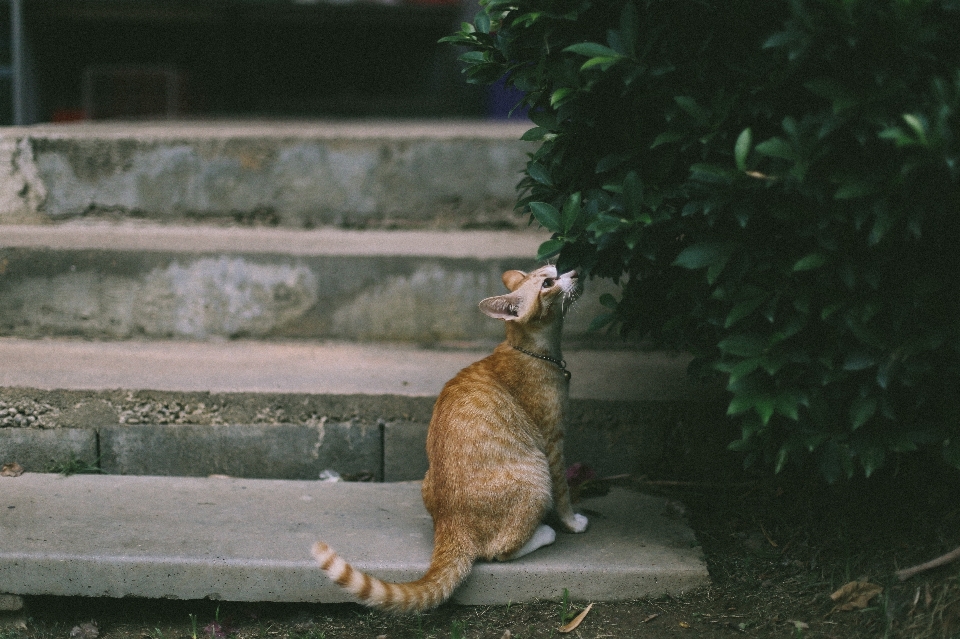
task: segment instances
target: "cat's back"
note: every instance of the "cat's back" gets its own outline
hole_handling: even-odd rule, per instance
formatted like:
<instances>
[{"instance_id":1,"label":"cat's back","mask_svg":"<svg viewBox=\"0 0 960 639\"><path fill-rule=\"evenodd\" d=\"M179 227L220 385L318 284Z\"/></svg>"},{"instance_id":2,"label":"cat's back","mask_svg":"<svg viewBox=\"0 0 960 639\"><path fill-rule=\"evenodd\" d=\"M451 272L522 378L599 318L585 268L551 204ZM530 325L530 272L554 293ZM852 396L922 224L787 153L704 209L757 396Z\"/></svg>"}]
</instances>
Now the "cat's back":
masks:
<instances>
[{"instance_id":1,"label":"cat's back","mask_svg":"<svg viewBox=\"0 0 960 639\"><path fill-rule=\"evenodd\" d=\"M544 426L552 426L560 417L566 398L566 384L561 375L541 362L520 353L508 345L502 343L488 356L466 367L445 384L437 400L430 430L469 428L474 432L481 424L500 425L513 431L521 427L540 429Z\"/></svg>"}]
</instances>

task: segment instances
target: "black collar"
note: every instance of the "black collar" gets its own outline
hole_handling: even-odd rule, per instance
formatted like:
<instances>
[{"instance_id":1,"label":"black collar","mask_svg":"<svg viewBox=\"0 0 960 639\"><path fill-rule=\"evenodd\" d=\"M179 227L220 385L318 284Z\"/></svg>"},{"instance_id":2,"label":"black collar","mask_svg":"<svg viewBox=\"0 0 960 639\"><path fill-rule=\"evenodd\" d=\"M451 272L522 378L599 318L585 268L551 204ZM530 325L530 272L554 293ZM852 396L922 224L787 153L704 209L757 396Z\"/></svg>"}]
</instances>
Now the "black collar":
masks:
<instances>
[{"instance_id":1,"label":"black collar","mask_svg":"<svg viewBox=\"0 0 960 639\"><path fill-rule=\"evenodd\" d=\"M529 356L550 362L559 367L563 373L567 381L569 381L571 377L570 371L566 370L566 364L565 360L554 358L549 356L531 352L514 345L510 345L515 349Z\"/></svg>"}]
</instances>

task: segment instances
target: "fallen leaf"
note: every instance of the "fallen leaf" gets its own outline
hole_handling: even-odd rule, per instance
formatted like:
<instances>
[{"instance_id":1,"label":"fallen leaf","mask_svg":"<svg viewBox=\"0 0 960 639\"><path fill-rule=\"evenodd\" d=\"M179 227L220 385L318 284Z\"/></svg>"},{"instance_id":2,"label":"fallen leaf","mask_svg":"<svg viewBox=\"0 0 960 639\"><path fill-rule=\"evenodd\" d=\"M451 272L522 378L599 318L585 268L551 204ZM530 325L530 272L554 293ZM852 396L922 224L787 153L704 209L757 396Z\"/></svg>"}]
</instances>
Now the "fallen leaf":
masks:
<instances>
[{"instance_id":1,"label":"fallen leaf","mask_svg":"<svg viewBox=\"0 0 960 639\"><path fill-rule=\"evenodd\" d=\"M796 630L805 630L809 629L809 624L802 621L788 620L787 623L792 624Z\"/></svg>"},{"instance_id":2,"label":"fallen leaf","mask_svg":"<svg viewBox=\"0 0 960 639\"><path fill-rule=\"evenodd\" d=\"M680 627L683 628L687 629L691 628L691 626L688 622L682 621L680 622L679 623Z\"/></svg>"},{"instance_id":3,"label":"fallen leaf","mask_svg":"<svg viewBox=\"0 0 960 639\"><path fill-rule=\"evenodd\" d=\"M507 629L502 636L501 639L511 639L512 635L509 629Z\"/></svg>"},{"instance_id":4,"label":"fallen leaf","mask_svg":"<svg viewBox=\"0 0 960 639\"><path fill-rule=\"evenodd\" d=\"M0 470L0 476L5 477L17 477L21 476L24 472L24 468L19 464L15 462L12 463L4 464Z\"/></svg>"},{"instance_id":5,"label":"fallen leaf","mask_svg":"<svg viewBox=\"0 0 960 639\"><path fill-rule=\"evenodd\" d=\"M829 596L836 604L833 611L848 611L866 608L870 600L883 592L883 587L869 582L857 581L853 581L846 584Z\"/></svg>"},{"instance_id":6,"label":"fallen leaf","mask_svg":"<svg viewBox=\"0 0 960 639\"><path fill-rule=\"evenodd\" d=\"M570 622L559 629L557 631L564 634L571 632L577 628L592 608L593 604L591 603Z\"/></svg>"}]
</instances>

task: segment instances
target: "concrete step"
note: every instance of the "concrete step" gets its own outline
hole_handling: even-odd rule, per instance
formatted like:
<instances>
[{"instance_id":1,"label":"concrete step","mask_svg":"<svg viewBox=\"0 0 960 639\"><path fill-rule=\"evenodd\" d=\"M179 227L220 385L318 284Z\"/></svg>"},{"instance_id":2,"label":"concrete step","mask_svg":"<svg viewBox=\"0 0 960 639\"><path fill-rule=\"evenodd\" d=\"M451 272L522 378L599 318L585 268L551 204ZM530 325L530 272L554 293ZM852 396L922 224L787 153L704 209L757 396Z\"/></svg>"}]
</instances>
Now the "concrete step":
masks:
<instances>
[{"instance_id":1,"label":"concrete step","mask_svg":"<svg viewBox=\"0 0 960 639\"><path fill-rule=\"evenodd\" d=\"M425 438L433 402L445 382L466 365L486 355L488 349L432 350L406 345L238 341L223 342L141 341L101 342L62 339L30 340L0 337L0 463L16 462L31 471L43 471L69 460L114 474L201 476L212 474L262 478L315 479L325 468L387 481L421 479L426 469ZM603 476L647 471L663 463L670 445L693 425L702 424L716 408L716 389L693 382L684 374L688 358L660 352L573 350L565 354L572 375L570 415L566 443L568 461L587 463Z\"/></svg>"},{"instance_id":2,"label":"concrete step","mask_svg":"<svg viewBox=\"0 0 960 639\"><path fill-rule=\"evenodd\" d=\"M422 506L419 483L363 484L237 479L83 476L65 477L28 473L16 478L0 478L0 587L9 594L275 601L340 602L347 597L322 574L308 554L313 541L323 539L359 568L390 580L414 580L426 570L432 545L431 519ZM477 564L468 580L455 592L454 601L466 604L504 604L559 597L565 587L575 599L596 601L678 594L709 582L702 554L690 529L671 515L664 500L614 488L607 496L586 500L577 506L590 517L590 528L581 535L559 534L556 543L514 562Z\"/></svg>"},{"instance_id":3,"label":"concrete step","mask_svg":"<svg viewBox=\"0 0 960 639\"><path fill-rule=\"evenodd\" d=\"M230 122L104 123L7 127L0 135L0 222L40 223L79 217L132 217L170 222L195 221L277 225L298 228L321 226L514 227L519 220L512 214L519 175L535 145L518 139L530 123L454 121L272 122L242 121Z\"/></svg>"},{"instance_id":4,"label":"concrete step","mask_svg":"<svg viewBox=\"0 0 960 639\"><path fill-rule=\"evenodd\" d=\"M71 223L52 225L0 225L0 334L32 337L75 335L97 338L303 338L410 341L420 343L471 340L501 340L503 326L476 310L480 299L505 292L499 276L510 268L533 268L538 244L548 237L543 231L409 231L321 229L313 230L231 228L138 223ZM581 301L569 312L566 330L567 340L597 339L586 332L590 322L600 311L599 294L614 290L609 282L591 281Z\"/></svg>"},{"instance_id":5,"label":"concrete step","mask_svg":"<svg viewBox=\"0 0 960 639\"><path fill-rule=\"evenodd\" d=\"M456 371L486 354L503 336L503 326L476 311L480 299L503 292L500 275L509 268L528 268L546 234L514 216L515 186L532 146L518 140L527 124L371 123L246 123L104 124L8 128L0 136L0 235L0 463L19 463L30 472L18 478L0 478L0 591L16 594L95 595L336 602L342 598L308 558L310 542L321 536L359 566L389 578L413 578L425 570L430 530L416 483L427 469L423 443L435 395ZM593 282L567 318L565 352L572 375L567 461L586 463L603 476L639 472L671 462L671 451L715 413L716 390L691 382L683 372L689 360L587 335L601 293L612 289ZM566 587L576 598L607 599L672 593L706 582L704 565L688 528L663 516L663 501L616 490L588 506L594 523L587 535L562 536L556 545L513 564L482 564L456 597L465 603L504 603L558 595ZM329 485L314 481L323 470L399 483ZM54 466L108 475L62 477L36 473Z\"/></svg>"}]
</instances>

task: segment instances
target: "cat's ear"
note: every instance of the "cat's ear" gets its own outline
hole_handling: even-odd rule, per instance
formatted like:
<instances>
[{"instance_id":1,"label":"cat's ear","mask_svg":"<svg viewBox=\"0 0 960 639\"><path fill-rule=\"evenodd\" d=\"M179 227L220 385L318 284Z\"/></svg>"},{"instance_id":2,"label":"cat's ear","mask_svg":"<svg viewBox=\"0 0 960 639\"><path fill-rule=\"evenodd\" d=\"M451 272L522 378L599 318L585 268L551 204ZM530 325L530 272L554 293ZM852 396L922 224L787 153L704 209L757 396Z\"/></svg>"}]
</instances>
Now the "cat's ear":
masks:
<instances>
[{"instance_id":1,"label":"cat's ear","mask_svg":"<svg viewBox=\"0 0 960 639\"><path fill-rule=\"evenodd\" d=\"M517 270L510 270L502 274L502 281L509 291L515 291L523 280L527 275L525 272Z\"/></svg>"},{"instance_id":2,"label":"cat's ear","mask_svg":"<svg viewBox=\"0 0 960 639\"><path fill-rule=\"evenodd\" d=\"M508 321L516 319L519 315L520 301L519 296L513 295L504 295L494 297L486 298L479 303L479 307L482 312L491 317Z\"/></svg>"}]
</instances>

